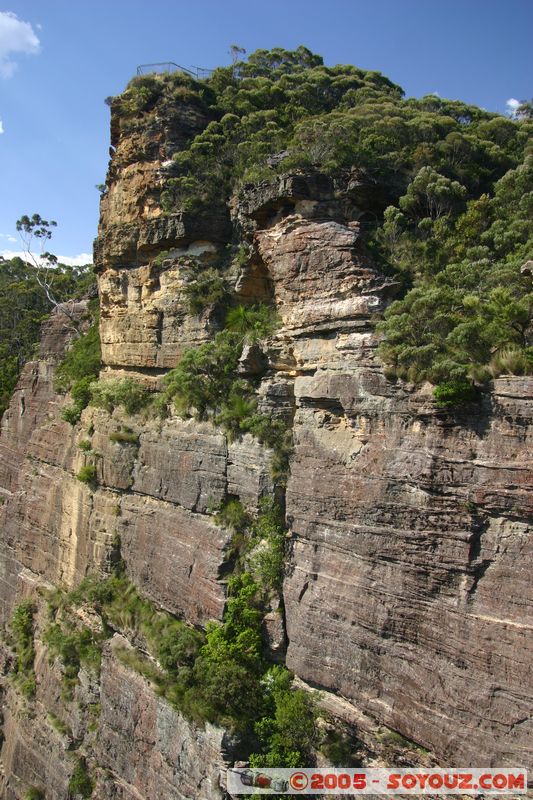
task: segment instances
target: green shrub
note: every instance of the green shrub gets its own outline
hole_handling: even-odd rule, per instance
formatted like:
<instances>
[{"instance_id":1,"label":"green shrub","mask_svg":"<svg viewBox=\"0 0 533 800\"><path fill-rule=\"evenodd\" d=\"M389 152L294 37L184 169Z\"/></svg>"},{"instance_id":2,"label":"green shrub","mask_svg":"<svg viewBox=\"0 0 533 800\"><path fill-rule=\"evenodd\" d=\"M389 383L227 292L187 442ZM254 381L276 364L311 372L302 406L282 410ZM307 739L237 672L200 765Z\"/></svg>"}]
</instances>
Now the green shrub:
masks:
<instances>
[{"instance_id":1,"label":"green shrub","mask_svg":"<svg viewBox=\"0 0 533 800\"><path fill-rule=\"evenodd\" d=\"M91 397L91 388L95 378L91 375L77 379L72 385L70 389L70 393L73 400L84 408L89 404Z\"/></svg>"},{"instance_id":2,"label":"green shrub","mask_svg":"<svg viewBox=\"0 0 533 800\"><path fill-rule=\"evenodd\" d=\"M175 403L182 412L188 413L194 410L200 419L205 419L209 414L218 412L229 395L235 376L242 347L237 335L224 331L215 336L213 340L205 343L196 348L191 348L184 353L178 366L167 374L164 379L166 399Z\"/></svg>"},{"instance_id":3,"label":"green shrub","mask_svg":"<svg viewBox=\"0 0 533 800\"><path fill-rule=\"evenodd\" d=\"M153 258L151 262L152 266L158 267L163 265L164 261L170 259L171 255L170 251L164 250L159 253Z\"/></svg>"},{"instance_id":4,"label":"green shrub","mask_svg":"<svg viewBox=\"0 0 533 800\"><path fill-rule=\"evenodd\" d=\"M33 640L33 616L35 612L34 603L30 600L24 600L16 607L13 613L10 624L10 628L16 642L18 648L19 643L22 650L27 651L29 645Z\"/></svg>"},{"instance_id":5,"label":"green shrub","mask_svg":"<svg viewBox=\"0 0 533 800\"><path fill-rule=\"evenodd\" d=\"M272 667L265 675L262 681L266 702L269 710L255 725L255 732L261 747L259 751L250 755L250 764L254 767L298 767L309 766L313 759L313 751L318 743L318 732L316 724L318 711L314 698L304 690L290 688L292 676L284 667Z\"/></svg>"},{"instance_id":6,"label":"green shrub","mask_svg":"<svg viewBox=\"0 0 533 800\"><path fill-rule=\"evenodd\" d=\"M77 760L68 785L69 793L74 796L78 795L84 798L89 798L92 796L94 785L88 771L87 764L83 757L78 756Z\"/></svg>"},{"instance_id":7,"label":"green shrub","mask_svg":"<svg viewBox=\"0 0 533 800\"><path fill-rule=\"evenodd\" d=\"M320 746L320 750L326 757L330 763L337 767L347 767L362 766L354 754L357 744L349 736L337 730L329 730Z\"/></svg>"},{"instance_id":8,"label":"green shrub","mask_svg":"<svg viewBox=\"0 0 533 800\"><path fill-rule=\"evenodd\" d=\"M248 342L254 342L269 336L274 332L279 324L279 320L276 313L275 308L264 304L260 304L255 306L248 306L240 305L228 311L226 318L226 329L239 335Z\"/></svg>"},{"instance_id":9,"label":"green shrub","mask_svg":"<svg viewBox=\"0 0 533 800\"><path fill-rule=\"evenodd\" d=\"M215 517L216 522L220 525L228 528L234 531L239 532L246 529L250 522L250 517L241 502L236 499L230 499L220 508Z\"/></svg>"},{"instance_id":10,"label":"green shrub","mask_svg":"<svg viewBox=\"0 0 533 800\"><path fill-rule=\"evenodd\" d=\"M139 443L139 436L131 432L118 430L118 431L112 432L109 436L110 441L117 443L122 443L138 445Z\"/></svg>"},{"instance_id":11,"label":"green shrub","mask_svg":"<svg viewBox=\"0 0 533 800\"><path fill-rule=\"evenodd\" d=\"M159 615L145 631L159 663L169 673L178 673L181 667L193 665L204 639L203 634L180 621L172 618L168 615Z\"/></svg>"},{"instance_id":12,"label":"green shrub","mask_svg":"<svg viewBox=\"0 0 533 800\"><path fill-rule=\"evenodd\" d=\"M35 786L30 786L26 792L24 796L24 800L46 800L46 796L44 791L42 788Z\"/></svg>"},{"instance_id":13,"label":"green shrub","mask_svg":"<svg viewBox=\"0 0 533 800\"><path fill-rule=\"evenodd\" d=\"M165 376L164 403L173 402L178 412L185 415L195 413L199 419L211 418L214 423L222 427L231 439L249 432L274 450L273 471L276 479L280 484L285 480L288 466L288 459L291 448L287 427L282 421L257 413L257 403L252 383L238 376L238 366L244 344L267 336L274 331L278 321L274 310L268 306L260 305L255 307L238 306L227 313L226 330L217 334L212 341L186 351L177 367Z\"/></svg>"},{"instance_id":14,"label":"green shrub","mask_svg":"<svg viewBox=\"0 0 533 800\"><path fill-rule=\"evenodd\" d=\"M202 270L193 276L189 276L189 279L184 288L184 292L190 313L200 315L206 307L224 303L227 298L229 290L226 282L215 269L211 269Z\"/></svg>"},{"instance_id":15,"label":"green shrub","mask_svg":"<svg viewBox=\"0 0 533 800\"><path fill-rule=\"evenodd\" d=\"M76 383L88 378L93 379L98 375L101 364L101 354L98 321L95 321L87 332L74 341L56 370L55 387L57 391L67 392Z\"/></svg>"},{"instance_id":16,"label":"green shrub","mask_svg":"<svg viewBox=\"0 0 533 800\"><path fill-rule=\"evenodd\" d=\"M385 211L385 221L377 236L384 269L403 274L404 296L390 305L378 330L385 336L380 348L382 359L400 376L410 380L443 383L468 377L484 381L506 369L519 374L528 373L527 330L531 323L533 308L530 278L520 270L533 245L533 222L527 199L533 188L533 162L526 153L523 163L493 176L492 180L499 178L480 195L475 194L461 213L445 207L450 198L448 183L442 196L437 197L431 188L420 196L415 188L420 172L399 202L400 209L392 206ZM439 217L429 214L427 203L444 203ZM474 162L468 159L471 168L475 169Z\"/></svg>"},{"instance_id":17,"label":"green shrub","mask_svg":"<svg viewBox=\"0 0 533 800\"><path fill-rule=\"evenodd\" d=\"M95 465L91 464L83 465L76 476L79 481L93 488L97 487L97 471Z\"/></svg>"},{"instance_id":18,"label":"green shrub","mask_svg":"<svg viewBox=\"0 0 533 800\"><path fill-rule=\"evenodd\" d=\"M391 729L385 728L380 735L380 737L384 742L407 749L418 749L418 745L407 738L397 731Z\"/></svg>"},{"instance_id":19,"label":"green shrub","mask_svg":"<svg viewBox=\"0 0 533 800\"><path fill-rule=\"evenodd\" d=\"M16 684L26 698L34 697L36 687L34 669L35 652L34 645L34 621L35 607L32 601L24 600L14 610L9 626L13 639L16 659L13 672Z\"/></svg>"},{"instance_id":20,"label":"green shrub","mask_svg":"<svg viewBox=\"0 0 533 800\"><path fill-rule=\"evenodd\" d=\"M100 667L102 638L88 628L77 629L70 623L65 623L66 628L57 623L50 626L46 631L42 639L47 645L51 655L59 657L64 667L73 672L76 677L83 663L98 674Z\"/></svg>"},{"instance_id":21,"label":"green shrub","mask_svg":"<svg viewBox=\"0 0 533 800\"><path fill-rule=\"evenodd\" d=\"M259 513L250 526L252 538L252 545L255 549L249 562L249 566L255 578L266 592L274 591L279 593L282 587L286 549L286 530L282 510L273 497L265 497L260 500Z\"/></svg>"},{"instance_id":22,"label":"green shrub","mask_svg":"<svg viewBox=\"0 0 533 800\"><path fill-rule=\"evenodd\" d=\"M60 415L63 420L67 422L73 426L77 424L80 420L81 416L84 406L76 403L61 410Z\"/></svg>"},{"instance_id":23,"label":"green shrub","mask_svg":"<svg viewBox=\"0 0 533 800\"><path fill-rule=\"evenodd\" d=\"M496 377L502 374L520 375L533 375L533 348L522 350L515 348L505 348L496 354L491 360L489 366L489 370L492 375Z\"/></svg>"},{"instance_id":24,"label":"green shrub","mask_svg":"<svg viewBox=\"0 0 533 800\"><path fill-rule=\"evenodd\" d=\"M264 666L262 650L261 622L262 618L260 592L258 586L248 573L230 578L228 585L228 598L223 624L210 623L206 629L206 642L195 661L193 673L195 681L193 689L212 720L225 720L244 730L261 711L260 679Z\"/></svg>"},{"instance_id":25,"label":"green shrub","mask_svg":"<svg viewBox=\"0 0 533 800\"><path fill-rule=\"evenodd\" d=\"M459 406L474 402L479 399L479 390L468 381L457 379L459 380L445 382L435 387L433 394L437 406L446 408Z\"/></svg>"},{"instance_id":26,"label":"green shrub","mask_svg":"<svg viewBox=\"0 0 533 800\"><path fill-rule=\"evenodd\" d=\"M99 674L100 669L102 644L107 633L97 634L88 628L79 628L67 619L62 620L61 624L55 623L48 627L43 636L43 641L48 646L50 660L57 656L63 667L63 674L62 678L64 699L68 701L72 700L74 690L78 682L78 675L82 664L91 669L94 673Z\"/></svg>"},{"instance_id":27,"label":"green shrub","mask_svg":"<svg viewBox=\"0 0 533 800\"><path fill-rule=\"evenodd\" d=\"M230 392L214 419L215 423L224 429L231 441L240 435L249 431L250 427L250 422L256 413L257 401L255 397L251 394L251 388L247 381L240 379L235 379L231 386Z\"/></svg>"},{"instance_id":28,"label":"green shrub","mask_svg":"<svg viewBox=\"0 0 533 800\"><path fill-rule=\"evenodd\" d=\"M259 544L250 562L250 569L264 590L273 590L277 592L281 592L283 581L286 548L285 539L285 534L281 531L271 535Z\"/></svg>"},{"instance_id":29,"label":"green shrub","mask_svg":"<svg viewBox=\"0 0 533 800\"><path fill-rule=\"evenodd\" d=\"M82 440L78 443L78 448L84 452L90 452L92 448L92 444L90 440L86 439Z\"/></svg>"},{"instance_id":30,"label":"green shrub","mask_svg":"<svg viewBox=\"0 0 533 800\"><path fill-rule=\"evenodd\" d=\"M82 603L91 603L100 615L109 631L119 630L142 636L157 663L132 648L116 649L116 655L124 664L140 673L153 684L157 693L195 722L202 725L206 720L222 723L252 738L254 725L260 720L272 720L264 723L258 760L273 752L283 759L280 763L299 763L309 747L308 721L317 717L313 701L292 692L290 673L280 667L270 668L263 652L262 626L264 603L262 586L248 573L244 572L229 579L227 604L222 623L208 623L205 634L164 612L157 611L151 602L142 599L124 573L106 578L88 577L74 590L58 599L49 596L49 602L64 615ZM62 658L71 687L86 652L101 645L99 638L94 642L89 634L72 629L66 630L56 623L46 634L47 644ZM256 537L262 540L279 532L282 521L281 511L271 502L264 501L257 519L249 524ZM229 519L242 523L242 511L235 505ZM299 736L301 744L294 750L294 742ZM283 725L287 733L280 739Z\"/></svg>"},{"instance_id":31,"label":"green shrub","mask_svg":"<svg viewBox=\"0 0 533 800\"><path fill-rule=\"evenodd\" d=\"M61 418L75 426L79 422L83 410L89 405L92 395L92 388L96 382L94 376L86 376L75 381L71 386L70 391L70 395L75 402L61 411Z\"/></svg>"},{"instance_id":32,"label":"green shrub","mask_svg":"<svg viewBox=\"0 0 533 800\"><path fill-rule=\"evenodd\" d=\"M66 735L69 731L68 726L53 713L49 712L47 716L49 721L53 728L57 731L62 735Z\"/></svg>"},{"instance_id":33,"label":"green shrub","mask_svg":"<svg viewBox=\"0 0 533 800\"><path fill-rule=\"evenodd\" d=\"M133 415L138 413L149 404L151 397L150 393L140 384L134 380L129 378L120 379L100 380L91 384L91 404L97 407L103 408L110 413L117 407L122 406L127 414Z\"/></svg>"}]
</instances>

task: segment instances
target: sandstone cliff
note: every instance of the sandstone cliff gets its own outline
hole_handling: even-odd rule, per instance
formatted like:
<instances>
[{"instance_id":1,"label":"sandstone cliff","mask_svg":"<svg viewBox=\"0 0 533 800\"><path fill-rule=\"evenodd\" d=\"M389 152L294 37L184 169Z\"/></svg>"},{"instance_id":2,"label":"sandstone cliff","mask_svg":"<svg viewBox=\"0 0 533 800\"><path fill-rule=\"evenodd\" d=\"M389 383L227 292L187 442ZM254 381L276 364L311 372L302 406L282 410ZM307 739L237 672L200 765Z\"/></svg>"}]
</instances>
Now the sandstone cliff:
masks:
<instances>
[{"instance_id":1,"label":"sandstone cliff","mask_svg":"<svg viewBox=\"0 0 533 800\"><path fill-rule=\"evenodd\" d=\"M430 389L387 381L376 353L375 322L395 292L395 281L378 273L365 248L365 217L382 209L384 191L355 170L335 180L315 173L288 174L258 186L245 186L231 206L197 214L164 212L159 199L170 157L210 120L196 105L184 102L178 107L155 106L128 129L115 102L112 121L113 152L95 252L100 294L103 378L130 375L154 390L186 349L209 339L224 324L214 306L192 315L184 293L191 257L216 266L230 243L244 243L246 255L227 276L237 299L274 302L281 325L262 345L254 367L260 410L288 421L294 438L284 505L291 538L283 588L285 628L273 633L290 669L305 683L324 690L324 704L366 741L369 758L380 750L367 736L384 726L431 751L441 765L531 765L533 750L531 660L531 431L533 395L531 378L500 377L482 402L453 413L435 407ZM216 523L210 509L232 496L250 510L275 490L271 469L272 451L248 434L233 441L211 424L173 415L163 421L88 407L74 428L58 415L67 400L53 391L53 372L69 337L58 314L45 326L40 360L27 364L1 428L0 481L4 498L0 547L2 617L5 625L21 598L32 597L38 608L35 620L35 699L25 701L7 676L14 653L4 642L3 798L21 798L29 786L45 786L47 799L65 798L77 758L86 760L96 780L94 798L222 798L222 767L240 754L223 728L192 723L157 695L150 683L114 654L129 632L124 629L105 645L99 679L83 667L72 698L61 692L61 666L49 658L40 635L47 622L42 592L55 586L71 589L88 573L110 573L118 535L127 576L153 604L197 626L222 617L232 534ZM78 444L88 437L96 457L97 487L86 486L75 478L88 457ZM109 434L126 424L136 441L124 446Z\"/></svg>"}]
</instances>

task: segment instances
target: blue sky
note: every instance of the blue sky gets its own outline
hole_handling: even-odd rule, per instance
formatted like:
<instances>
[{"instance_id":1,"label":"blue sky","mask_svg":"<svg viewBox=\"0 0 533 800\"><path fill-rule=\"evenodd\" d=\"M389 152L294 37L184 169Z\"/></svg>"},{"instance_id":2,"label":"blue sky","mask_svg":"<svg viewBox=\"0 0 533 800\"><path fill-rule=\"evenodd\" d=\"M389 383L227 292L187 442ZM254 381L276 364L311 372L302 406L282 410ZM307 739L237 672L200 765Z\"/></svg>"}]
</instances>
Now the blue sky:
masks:
<instances>
[{"instance_id":1,"label":"blue sky","mask_svg":"<svg viewBox=\"0 0 533 800\"><path fill-rule=\"evenodd\" d=\"M72 257L91 252L98 219L98 184L104 181L108 158L109 112L103 98L120 92L141 63L171 60L184 66L199 65L208 68L229 63L229 47L233 42L251 51L259 47L281 46L291 49L301 44L322 55L327 64L346 63L381 71L404 88L409 97L436 92L506 114L508 100L533 97L533 0L288 0L82 0L9 0L0 7L0 166L3 190L0 194L0 252L18 250L14 221L23 214L36 212L59 221L51 249L60 255Z\"/></svg>"}]
</instances>

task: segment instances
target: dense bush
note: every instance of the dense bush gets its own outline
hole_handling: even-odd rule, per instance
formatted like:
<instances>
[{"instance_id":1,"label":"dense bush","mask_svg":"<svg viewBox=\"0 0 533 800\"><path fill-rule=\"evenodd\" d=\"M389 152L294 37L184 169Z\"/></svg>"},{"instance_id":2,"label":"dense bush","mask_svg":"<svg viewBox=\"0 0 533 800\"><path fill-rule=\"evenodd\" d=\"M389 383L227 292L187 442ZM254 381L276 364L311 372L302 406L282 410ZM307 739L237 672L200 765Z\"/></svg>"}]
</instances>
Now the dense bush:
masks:
<instances>
[{"instance_id":1,"label":"dense bush","mask_svg":"<svg viewBox=\"0 0 533 800\"><path fill-rule=\"evenodd\" d=\"M286 425L281 421L257 412L257 401L253 382L238 376L239 361L245 344L252 344L271 335L275 330L279 321L273 308L265 305L247 306L240 305L228 311L226 318L226 328L210 341L185 352L178 366L165 376L163 402L172 402L179 413L186 415L194 414L200 420L209 419L224 429L231 440L245 433L250 433L274 450L273 465L273 476L281 485L286 477L291 446L290 436Z\"/></svg>"},{"instance_id":2,"label":"dense bush","mask_svg":"<svg viewBox=\"0 0 533 800\"><path fill-rule=\"evenodd\" d=\"M139 441L139 436L131 431L125 430L119 430L112 432L109 436L110 441L117 443L121 443L138 445Z\"/></svg>"},{"instance_id":3,"label":"dense bush","mask_svg":"<svg viewBox=\"0 0 533 800\"><path fill-rule=\"evenodd\" d=\"M110 413L117 407L121 406L128 415L135 415L148 406L151 400L151 395L141 384L130 378L118 379L100 380L92 383L90 387L90 403L95 406L103 408Z\"/></svg>"},{"instance_id":4,"label":"dense bush","mask_svg":"<svg viewBox=\"0 0 533 800\"><path fill-rule=\"evenodd\" d=\"M186 99L196 96L198 103L209 103L213 120L187 147L174 155L177 176L168 180L163 192L165 208L197 208L214 203L225 203L234 189L244 182L267 179L277 172L310 167L331 173L354 166L365 169L400 194L421 168L430 168L475 196L489 189L491 184L519 161L528 137L526 116L520 123L463 103L433 97L404 100L402 89L380 74L345 65L326 67L319 56L302 47L295 50L258 51L231 67L217 69L206 82L188 81ZM144 112L157 101L164 104L177 101L174 79L171 75L166 80L151 78L151 84L133 88ZM131 88L123 95L125 103L131 102ZM275 159L269 157L282 151L283 157Z\"/></svg>"},{"instance_id":5,"label":"dense bush","mask_svg":"<svg viewBox=\"0 0 533 800\"><path fill-rule=\"evenodd\" d=\"M87 464L82 466L76 476L79 481L90 486L91 488L95 488L97 484L97 473L96 466L92 464Z\"/></svg>"},{"instance_id":6,"label":"dense bush","mask_svg":"<svg viewBox=\"0 0 533 800\"><path fill-rule=\"evenodd\" d=\"M236 499L230 499L219 509L215 517L217 524L226 527L235 532L241 532L249 526L250 522L250 516L240 501Z\"/></svg>"},{"instance_id":7,"label":"dense bush","mask_svg":"<svg viewBox=\"0 0 533 800\"><path fill-rule=\"evenodd\" d=\"M251 525L252 545L253 551L249 561L249 567L252 573L264 591L272 591L281 593L283 580L286 551L286 530L280 506L271 496L261 498L258 515Z\"/></svg>"},{"instance_id":8,"label":"dense bush","mask_svg":"<svg viewBox=\"0 0 533 800\"><path fill-rule=\"evenodd\" d=\"M26 792L24 796L24 800L46 800L45 791L39 787L34 786L30 786Z\"/></svg>"},{"instance_id":9,"label":"dense bush","mask_svg":"<svg viewBox=\"0 0 533 800\"><path fill-rule=\"evenodd\" d=\"M211 413L219 411L230 393L235 377L242 346L238 335L224 330L215 336L213 340L205 343L196 348L191 348L184 353L177 368L169 372L165 377L165 395L168 401L173 401L180 412L188 413L195 412L200 419L204 419Z\"/></svg>"},{"instance_id":10,"label":"dense bush","mask_svg":"<svg viewBox=\"0 0 533 800\"><path fill-rule=\"evenodd\" d=\"M463 405L470 402L474 402L479 399L479 391L468 381L464 379L457 379L457 380L445 382L437 385L433 393L437 406L450 407Z\"/></svg>"},{"instance_id":11,"label":"dense bush","mask_svg":"<svg viewBox=\"0 0 533 800\"><path fill-rule=\"evenodd\" d=\"M384 225L378 236L387 258L412 286L403 299L392 304L379 328L385 339L380 349L381 355L399 377L443 383L468 380L482 382L505 371L517 374L533 374L533 360L530 347L533 300L530 276L521 273L521 266L533 252L533 161L527 156L525 162L509 172L495 184L493 197L484 195L461 206L444 205L439 215L430 213L427 199L415 206L400 199L399 206L410 209L410 217L395 207L387 209ZM413 181L407 192L414 197Z\"/></svg>"},{"instance_id":12,"label":"dense bush","mask_svg":"<svg viewBox=\"0 0 533 800\"><path fill-rule=\"evenodd\" d=\"M229 288L227 282L215 268L210 268L197 270L193 275L190 271L183 270L183 275L189 278L184 288L184 292L190 313L197 315L201 314L206 307L220 305L224 305L228 298L229 294Z\"/></svg>"},{"instance_id":13,"label":"dense bush","mask_svg":"<svg viewBox=\"0 0 533 800\"><path fill-rule=\"evenodd\" d=\"M43 639L47 645L52 656L58 656L65 667L74 673L76 678L81 665L85 664L96 672L99 672L101 657L101 638L88 628L77 628L70 624L54 624L48 628L44 635Z\"/></svg>"},{"instance_id":14,"label":"dense bush","mask_svg":"<svg viewBox=\"0 0 533 800\"><path fill-rule=\"evenodd\" d=\"M98 320L95 320L86 333L75 339L56 370L55 385L56 390L64 392L71 390L73 386L98 375L101 363L101 355ZM85 381L82 386L88 385Z\"/></svg>"},{"instance_id":15,"label":"dense bush","mask_svg":"<svg viewBox=\"0 0 533 800\"><path fill-rule=\"evenodd\" d=\"M254 726L260 745L259 751L250 755L250 764L254 767L305 767L313 762L313 749L320 743L316 724L318 713L314 699L310 694L300 689L291 689L292 676L285 668L274 666L261 678L267 710L261 719Z\"/></svg>"},{"instance_id":16,"label":"dense bush","mask_svg":"<svg viewBox=\"0 0 533 800\"><path fill-rule=\"evenodd\" d=\"M76 759L76 763L69 782L69 795L74 797L79 796L83 798L90 798L93 792L94 784L90 776L85 759L77 755Z\"/></svg>"},{"instance_id":17,"label":"dense bush","mask_svg":"<svg viewBox=\"0 0 533 800\"><path fill-rule=\"evenodd\" d=\"M244 344L251 343L268 336L275 330L277 321L272 309L266 306L247 307L238 306L227 313L226 329L217 334L212 340L184 353L177 368L165 375L165 396L168 401L173 401L179 412L196 414L199 419L211 417L233 434L239 431L242 420L250 418L255 408L255 400L252 396L252 387L248 382L237 377L237 368Z\"/></svg>"},{"instance_id":18,"label":"dense bush","mask_svg":"<svg viewBox=\"0 0 533 800\"><path fill-rule=\"evenodd\" d=\"M93 308L93 323L87 331L74 341L56 370L55 385L56 391L65 392L69 391L71 397L74 402L62 410L61 417L72 425L76 425L80 420L82 411L89 403L91 395L91 386L97 377L101 366L101 353L99 333L98 314Z\"/></svg>"},{"instance_id":19,"label":"dense bush","mask_svg":"<svg viewBox=\"0 0 533 800\"><path fill-rule=\"evenodd\" d=\"M241 733L255 747L258 762L273 753L289 765L310 757L317 711L313 700L292 688L292 675L282 667L272 668L265 654L261 624L265 611L265 599L273 587L260 584L247 570L228 579L228 599L222 623L209 623L204 634L165 612L156 610L152 603L142 598L119 567L116 574L105 579L90 576L68 595L58 591L49 593L48 601L52 624L45 637L52 652L59 655L65 665L66 676L72 683L82 662L98 668L102 639L117 629L132 637L142 636L155 662L132 648L117 650L117 655L125 664L143 674L154 686L157 692L187 716L200 724L208 720L224 724ZM253 519L234 504L228 512L231 525L248 527L252 546L273 536L283 535L281 513L271 501L264 501L257 517ZM103 633L97 636L75 627L65 627L71 610L82 603L90 603L103 620Z\"/></svg>"},{"instance_id":20,"label":"dense bush","mask_svg":"<svg viewBox=\"0 0 533 800\"><path fill-rule=\"evenodd\" d=\"M10 632L12 636L16 659L13 671L15 683L25 697L32 698L35 692L35 684L34 661L35 657L34 640L34 618L35 608L33 602L29 600L23 600L14 610L10 623Z\"/></svg>"}]
</instances>

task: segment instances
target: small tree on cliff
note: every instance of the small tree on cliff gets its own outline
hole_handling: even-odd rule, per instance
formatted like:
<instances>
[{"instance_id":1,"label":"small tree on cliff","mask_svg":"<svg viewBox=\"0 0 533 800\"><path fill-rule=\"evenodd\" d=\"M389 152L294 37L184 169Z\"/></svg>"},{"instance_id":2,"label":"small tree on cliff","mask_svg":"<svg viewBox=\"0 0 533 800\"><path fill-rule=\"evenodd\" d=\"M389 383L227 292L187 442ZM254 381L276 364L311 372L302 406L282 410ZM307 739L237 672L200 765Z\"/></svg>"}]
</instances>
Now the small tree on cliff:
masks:
<instances>
[{"instance_id":1,"label":"small tree on cliff","mask_svg":"<svg viewBox=\"0 0 533 800\"><path fill-rule=\"evenodd\" d=\"M30 217L24 214L15 224L21 240L25 259L34 267L36 281L42 289L48 301L54 309L68 317L70 327L79 335L78 324L68 304L59 300L54 288L54 284L60 276L57 256L49 252L45 248L52 236L52 229L57 226L57 222L53 220L45 220L38 214L34 214ZM39 253L34 252L34 241L39 243Z\"/></svg>"}]
</instances>

